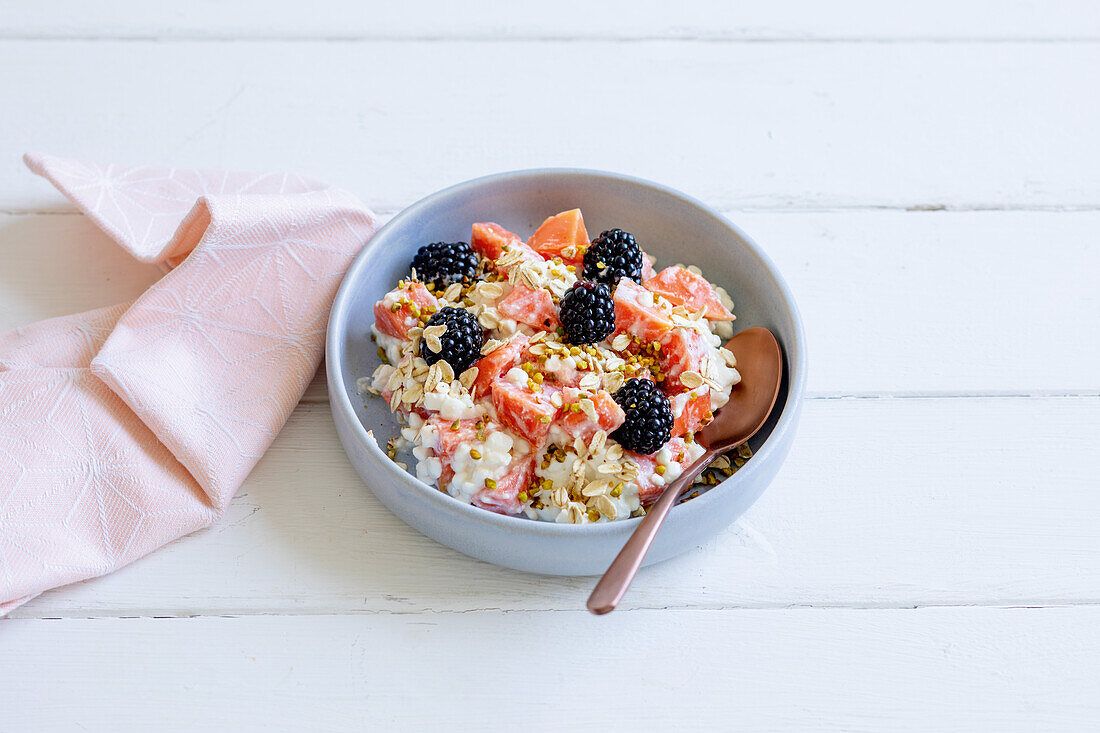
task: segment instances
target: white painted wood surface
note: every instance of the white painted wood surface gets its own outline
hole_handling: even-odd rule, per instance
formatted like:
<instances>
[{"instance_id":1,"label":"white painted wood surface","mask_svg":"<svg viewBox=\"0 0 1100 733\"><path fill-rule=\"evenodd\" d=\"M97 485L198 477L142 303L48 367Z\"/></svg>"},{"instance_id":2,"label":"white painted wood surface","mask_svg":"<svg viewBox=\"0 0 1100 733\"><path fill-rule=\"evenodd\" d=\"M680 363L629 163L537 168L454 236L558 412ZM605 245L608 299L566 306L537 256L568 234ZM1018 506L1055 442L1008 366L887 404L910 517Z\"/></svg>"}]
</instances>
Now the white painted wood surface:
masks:
<instances>
[{"instance_id":1,"label":"white painted wood surface","mask_svg":"<svg viewBox=\"0 0 1100 733\"><path fill-rule=\"evenodd\" d=\"M1100 434L1100 398L891 399L815 399L807 405L798 443L773 486L740 522L692 553L644 571L624 603L624 608L767 608L797 606L905 607L935 605L1040 605L1100 601L1100 531L1096 482L1100 464L1089 437ZM343 457L325 405L302 405L241 490L224 522L173 544L108 577L50 592L13 614L20 617L56 617L320 612L324 613L581 609L593 579L533 577L468 559L421 536L388 512L363 486Z\"/></svg>"},{"instance_id":2,"label":"white painted wood surface","mask_svg":"<svg viewBox=\"0 0 1100 733\"><path fill-rule=\"evenodd\" d=\"M0 7L5 13L4 36L9 38L228 39L250 38L307 39L556 39L626 39L671 38L689 40L957 40L986 39L1096 40L1100 35L1100 21L1090 0L1015 0L1011 2L930 0L920 3L868 3L861 0L841 0L826 5L812 0L775 0L763 4L740 0L690 0L676 4L652 0L563 0L550 6L494 0L446 3L435 0L410 0L398 3L349 3L342 0L320 0L307 4L286 0L268 0L260 13L249 0L195 0L168 10L140 0L114 0L108 13L101 4L69 0L25 6L17 0L2 0Z\"/></svg>"},{"instance_id":3,"label":"white painted wood surface","mask_svg":"<svg viewBox=\"0 0 1100 733\"><path fill-rule=\"evenodd\" d=\"M621 615L611 625L580 611L516 614L499 613L162 619L16 620L0 625L0 639L7 656L5 697L35 703L6 708L4 721L11 730L75 729L294 730L613 730L876 731L913 728L964 733L980 730L1025 731L1075 729L1100 714L1094 683L1100 671L1100 610L1094 607L1042 609L639 611ZM65 658L55 665L45 659L45 651Z\"/></svg>"},{"instance_id":4,"label":"white painted wood surface","mask_svg":"<svg viewBox=\"0 0 1100 733\"><path fill-rule=\"evenodd\" d=\"M388 513L357 480L333 435L322 383L317 382L236 498L224 523L181 540L110 576L46 593L0 622L0 730L387 729L436 730L738 728L746 730L1094 730L1099 726L1100 480L1100 295L1100 97L1100 15L1091 2L767 3L566 3L555 10L512 3L292 3L194 2L167 11L149 3L0 3L0 329L133 298L159 275L129 260L18 160L27 149L126 162L300 170L350 188L385 215L446 184L497 170L549 164L608 168L662 180L719 207L767 248L786 274L804 312L812 361L810 392L798 443L773 486L739 523L690 554L642 572L622 611L598 620L579 611L591 580L528 576L469 560L425 539ZM663 680L684 680L672 695Z\"/></svg>"},{"instance_id":5,"label":"white painted wood surface","mask_svg":"<svg viewBox=\"0 0 1100 733\"><path fill-rule=\"evenodd\" d=\"M1100 267L1100 211L1050 212L1042 211L922 212L863 210L852 212L731 211L726 214L765 247L784 273L800 304L807 331L812 368L808 388L814 397L1045 394L1100 394L1100 368L1081 356L1081 343L1051 324L1100 322L1100 292L1094 287ZM0 246L4 246L5 267L0 273L0 329L134 298L159 276L157 268L133 262L91 223L76 215L0 215ZM48 186L27 172L22 175L24 188L38 192ZM318 382L306 400L325 401L322 383ZM72 258L74 247L87 256Z\"/></svg>"},{"instance_id":6,"label":"white painted wood surface","mask_svg":"<svg viewBox=\"0 0 1100 733\"><path fill-rule=\"evenodd\" d=\"M136 163L169 157L179 165L268 169L274 156L288 169L317 175L355 192L379 212L391 212L445 185L500 170L551 165L604 168L647 177L683 189L719 208L866 207L1032 208L1096 207L1100 202L1100 96L1084 92L1098 81L1100 43L835 43L712 43L675 41L603 42L335 41L7 41L0 44L0 88L10 90L0 124L0 139L13 149L10 163L0 169L0 210L63 203L59 194L30 192L14 152L29 148ZM77 70L96 69L95 81Z\"/></svg>"}]
</instances>

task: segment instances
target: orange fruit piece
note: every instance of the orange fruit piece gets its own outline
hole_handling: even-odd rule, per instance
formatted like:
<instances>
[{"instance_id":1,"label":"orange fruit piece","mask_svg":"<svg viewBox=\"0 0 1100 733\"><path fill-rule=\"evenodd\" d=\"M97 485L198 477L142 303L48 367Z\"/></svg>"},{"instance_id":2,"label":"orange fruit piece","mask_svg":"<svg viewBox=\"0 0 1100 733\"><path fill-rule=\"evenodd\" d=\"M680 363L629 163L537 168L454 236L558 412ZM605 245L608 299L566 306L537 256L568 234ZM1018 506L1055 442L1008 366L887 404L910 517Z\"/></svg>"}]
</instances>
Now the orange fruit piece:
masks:
<instances>
[{"instance_id":1,"label":"orange fruit piece","mask_svg":"<svg viewBox=\"0 0 1100 733\"><path fill-rule=\"evenodd\" d=\"M480 399L490 392L492 384L512 368L519 365L522 360L522 356L529 344L529 339L525 334L517 333L506 343L480 359L476 364L478 371L478 375L471 388L472 393L475 399Z\"/></svg>"},{"instance_id":2,"label":"orange fruit piece","mask_svg":"<svg viewBox=\"0 0 1100 733\"><path fill-rule=\"evenodd\" d=\"M709 389L699 388L694 390L675 395L670 398L672 410L675 419L672 433L672 437L679 437L689 433L693 433L714 419L711 409Z\"/></svg>"},{"instance_id":3,"label":"orange fruit piece","mask_svg":"<svg viewBox=\"0 0 1100 733\"><path fill-rule=\"evenodd\" d=\"M566 405L579 403L581 390L573 387L567 387L562 390L563 406L558 424L573 438L581 438L587 442L598 429L609 433L621 426L625 420L625 413L606 390L599 389L591 396L597 420L593 421L585 412L567 409Z\"/></svg>"},{"instance_id":4,"label":"orange fruit piece","mask_svg":"<svg viewBox=\"0 0 1100 733\"><path fill-rule=\"evenodd\" d=\"M503 379L499 379L492 384L491 391L492 399L499 421L535 445L541 444L549 433L552 421L558 410L551 402L548 391L532 392L524 386L519 386Z\"/></svg>"},{"instance_id":5,"label":"orange fruit piece","mask_svg":"<svg viewBox=\"0 0 1100 733\"><path fill-rule=\"evenodd\" d=\"M703 362L710 352L710 346L705 335L691 328L677 327L665 333L658 339L661 346L661 350L658 361L665 379L661 386L667 393L674 393L686 390L679 378L682 373L689 370L703 375Z\"/></svg>"},{"instance_id":6,"label":"orange fruit piece","mask_svg":"<svg viewBox=\"0 0 1100 733\"><path fill-rule=\"evenodd\" d=\"M644 296L650 292L628 278L622 278L614 291L613 298L615 304L616 334L624 331L647 342L657 340L675 327L669 316L670 307L664 303L656 302L652 305L646 305L639 300L639 296Z\"/></svg>"},{"instance_id":7,"label":"orange fruit piece","mask_svg":"<svg viewBox=\"0 0 1100 733\"><path fill-rule=\"evenodd\" d=\"M503 252L505 246L523 244L520 236L493 222L479 222L472 225L471 246L474 251L492 260L498 259Z\"/></svg>"},{"instance_id":8,"label":"orange fruit piece","mask_svg":"<svg viewBox=\"0 0 1100 733\"><path fill-rule=\"evenodd\" d=\"M521 283L517 282L512 291L497 303L497 307L500 313L505 317L541 330L552 330L559 325L557 310L549 291L542 289L532 290Z\"/></svg>"},{"instance_id":9,"label":"orange fruit piece","mask_svg":"<svg viewBox=\"0 0 1100 733\"><path fill-rule=\"evenodd\" d=\"M643 455L628 451L624 454L638 465L639 471L637 480L639 488L639 500L644 505L649 505L656 501L663 493L666 487L664 483L657 485L653 480L657 462L653 456ZM675 437L666 444L672 454L673 460L683 466L689 464L685 448L686 444L682 438Z\"/></svg>"},{"instance_id":10,"label":"orange fruit piece","mask_svg":"<svg viewBox=\"0 0 1100 733\"><path fill-rule=\"evenodd\" d=\"M681 267L673 266L664 269L656 275L645 280L643 284L645 288L666 298L675 305L683 305L695 311L704 310L704 315L709 320L724 321L733 320L733 314L723 305L719 296L711 284L703 277Z\"/></svg>"},{"instance_id":11,"label":"orange fruit piece","mask_svg":"<svg viewBox=\"0 0 1100 733\"><path fill-rule=\"evenodd\" d=\"M657 464L655 459L651 456L639 454L626 450L625 455L638 466L638 476L636 480L638 484L639 500L642 505L648 505L655 501L663 492L665 486L656 486L652 481L652 475Z\"/></svg>"},{"instance_id":12,"label":"orange fruit piece","mask_svg":"<svg viewBox=\"0 0 1100 733\"><path fill-rule=\"evenodd\" d=\"M432 450L433 455L440 459L443 468L439 481L440 487L447 487L454 475L452 465L458 445L476 439L475 419L458 420L458 428L452 429L453 421L445 420L437 415L434 415L426 422L434 428L438 436L436 445Z\"/></svg>"},{"instance_id":13,"label":"orange fruit piece","mask_svg":"<svg viewBox=\"0 0 1100 733\"><path fill-rule=\"evenodd\" d=\"M517 235L492 222L485 222L473 224L471 239L471 246L475 251L492 260L496 260L504 253L505 249L518 250L523 253L524 259L539 262L543 260L542 256L530 247Z\"/></svg>"},{"instance_id":14,"label":"orange fruit piece","mask_svg":"<svg viewBox=\"0 0 1100 733\"><path fill-rule=\"evenodd\" d=\"M378 330L384 334L403 340L410 329L418 324L418 318L414 313L413 305L422 313L427 307L439 305L436 299L419 281L408 281L404 288L395 289L392 293L397 296L397 300L387 297L377 302L374 307L375 323ZM395 311L388 302L406 301Z\"/></svg>"},{"instance_id":15,"label":"orange fruit piece","mask_svg":"<svg viewBox=\"0 0 1100 733\"><path fill-rule=\"evenodd\" d=\"M523 505L518 498L518 494L529 486L534 475L536 458L532 455L514 460L506 474L496 481L496 487L491 489L487 487L476 493L472 498L472 503L481 508L501 514L512 515L519 513Z\"/></svg>"},{"instance_id":16,"label":"orange fruit piece","mask_svg":"<svg viewBox=\"0 0 1100 733\"><path fill-rule=\"evenodd\" d=\"M577 264L582 261L584 251L589 242L580 209L572 209L547 218L526 243L546 259L557 257L570 264ZM569 249L569 255L564 253Z\"/></svg>"}]
</instances>

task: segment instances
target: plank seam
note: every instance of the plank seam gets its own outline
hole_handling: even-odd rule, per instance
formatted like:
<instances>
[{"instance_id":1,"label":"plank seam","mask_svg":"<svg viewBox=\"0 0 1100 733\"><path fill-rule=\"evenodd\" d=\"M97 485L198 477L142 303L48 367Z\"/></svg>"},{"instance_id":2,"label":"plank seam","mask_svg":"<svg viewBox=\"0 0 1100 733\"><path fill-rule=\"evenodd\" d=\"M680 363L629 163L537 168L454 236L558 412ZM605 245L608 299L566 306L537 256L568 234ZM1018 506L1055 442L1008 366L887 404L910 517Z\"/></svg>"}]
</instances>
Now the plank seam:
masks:
<instances>
[{"instance_id":1,"label":"plank seam","mask_svg":"<svg viewBox=\"0 0 1100 733\"><path fill-rule=\"evenodd\" d=\"M575 607L505 608L492 606L462 609L438 609L428 608L401 610L383 609L357 609L353 610L325 608L299 611L275 610L254 611L250 610L188 613L167 613L163 611L136 612L132 609L80 610L50 613L43 615L21 614L18 609L10 614L7 618L27 620L167 619L283 617L289 618L319 616L413 616L460 615L482 613L517 614L542 613L574 613L584 611L583 605L579 602ZM666 611L679 612L685 611L728 612L751 611L777 612L798 611L893 611L906 612L930 609L1017 610L1037 610L1100 607L1100 598L1077 601L1044 602L1040 601L998 601L959 603L924 603L911 605L865 604L701 605L639 606L619 609L616 614L636 612Z\"/></svg>"},{"instance_id":2,"label":"plank seam","mask_svg":"<svg viewBox=\"0 0 1100 733\"><path fill-rule=\"evenodd\" d=\"M789 202L782 204L735 207L711 207L723 215L762 213L771 214L827 214L831 213L852 214L890 212L924 214L951 213L1090 213L1100 211L1100 204L1076 205L999 205L985 204L963 205L927 204L899 205L865 204L826 206ZM0 207L0 215L17 216L83 216L80 211L60 205L25 207L14 206ZM365 202L379 217L391 217L402 211L404 207L378 206Z\"/></svg>"},{"instance_id":3,"label":"plank seam","mask_svg":"<svg viewBox=\"0 0 1100 733\"><path fill-rule=\"evenodd\" d=\"M1091 399L1100 398L1100 391L1087 390L1081 391L1047 390L1038 390L1033 392L1002 392L992 391L984 393L980 392L956 393L918 392L844 393L840 394L822 393L809 393L804 398L809 401L833 401L906 400L968 400L977 399L1018 400L1041 399ZM328 405L327 398L308 396L299 401L299 405Z\"/></svg>"},{"instance_id":4,"label":"plank seam","mask_svg":"<svg viewBox=\"0 0 1100 733\"><path fill-rule=\"evenodd\" d=\"M1084 399L1100 397L1100 391L1088 390L1076 391L1068 390L1004 391L991 391L985 392L939 392L931 391L859 393L810 393L805 396L809 400L831 400L922 399L936 400L951 399Z\"/></svg>"},{"instance_id":5,"label":"plank seam","mask_svg":"<svg viewBox=\"0 0 1100 733\"><path fill-rule=\"evenodd\" d=\"M888 45L903 44L962 45L1041 44L1094 44L1100 42L1100 37L1090 35L1050 36L969 36L951 37L929 36L888 37L858 36L757 35L753 36L684 34L648 34L613 36L600 35L576 36L536 35L497 36L486 34L343 34L308 35L170 32L103 33L56 33L14 32L0 33L0 42L131 42L182 43L191 42L214 43L237 42L272 43L350 43L373 42L408 43L610 43L651 43L658 42L745 45L800 44L860 44Z\"/></svg>"}]
</instances>

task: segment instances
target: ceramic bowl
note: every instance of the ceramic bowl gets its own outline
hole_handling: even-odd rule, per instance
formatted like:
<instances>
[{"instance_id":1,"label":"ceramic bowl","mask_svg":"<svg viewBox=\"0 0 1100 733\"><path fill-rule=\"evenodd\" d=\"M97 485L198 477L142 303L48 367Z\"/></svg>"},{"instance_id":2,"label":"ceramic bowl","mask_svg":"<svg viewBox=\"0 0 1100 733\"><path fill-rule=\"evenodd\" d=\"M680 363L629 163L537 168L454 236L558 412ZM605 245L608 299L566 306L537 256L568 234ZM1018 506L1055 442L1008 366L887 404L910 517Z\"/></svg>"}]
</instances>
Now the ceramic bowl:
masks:
<instances>
[{"instance_id":1,"label":"ceramic bowl","mask_svg":"<svg viewBox=\"0 0 1100 733\"><path fill-rule=\"evenodd\" d=\"M632 232L645 250L657 258L657 268L677 263L698 265L712 282L726 287L735 302L735 331L752 326L766 326L776 335L785 355L785 380L772 418L750 443L755 455L734 475L713 489L674 508L647 556L647 564L667 559L705 542L748 509L773 479L791 448L802 403L806 373L803 329L793 297L771 260L745 233L703 204L664 186L617 174L577 169L537 169L491 175L447 188L408 207L379 230L350 267L332 306L326 348L328 388L335 425L348 457L367 486L395 514L428 537L475 558L524 571L562 575L602 574L637 525L638 519L583 525L558 524L495 514L461 502L421 482L389 460L379 447L398 432L385 402L358 394L356 380L372 373L380 362L370 336L374 303L408 273L411 259L418 247L433 241L468 241L473 221L495 221L525 237L549 215L579 206L590 235L616 226Z\"/></svg>"}]
</instances>

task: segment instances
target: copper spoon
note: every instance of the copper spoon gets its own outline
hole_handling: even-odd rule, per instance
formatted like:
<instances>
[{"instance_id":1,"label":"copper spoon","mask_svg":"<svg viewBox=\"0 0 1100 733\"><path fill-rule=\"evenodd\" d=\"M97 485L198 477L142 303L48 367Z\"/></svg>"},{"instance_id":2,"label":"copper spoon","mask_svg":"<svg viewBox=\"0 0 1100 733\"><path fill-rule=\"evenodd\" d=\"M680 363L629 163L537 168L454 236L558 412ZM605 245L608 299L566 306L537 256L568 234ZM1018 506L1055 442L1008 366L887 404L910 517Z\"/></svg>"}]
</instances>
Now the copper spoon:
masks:
<instances>
[{"instance_id":1,"label":"copper spoon","mask_svg":"<svg viewBox=\"0 0 1100 733\"><path fill-rule=\"evenodd\" d=\"M594 614L606 614L614 609L627 591L658 531L672 508L685 490L692 486L693 481L715 458L747 441L762 427L772 410L778 395L782 373L782 357L779 345L771 332L765 328L754 327L737 334L726 346L735 356L742 380L732 391L728 402L717 411L713 420L694 436L706 452L668 486L659 499L649 510L594 589L587 602L587 608Z\"/></svg>"}]
</instances>

